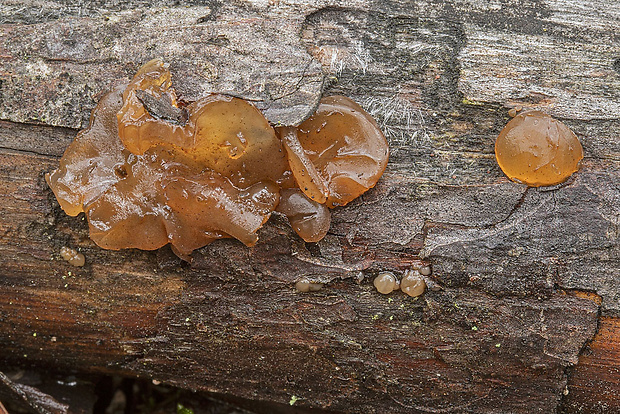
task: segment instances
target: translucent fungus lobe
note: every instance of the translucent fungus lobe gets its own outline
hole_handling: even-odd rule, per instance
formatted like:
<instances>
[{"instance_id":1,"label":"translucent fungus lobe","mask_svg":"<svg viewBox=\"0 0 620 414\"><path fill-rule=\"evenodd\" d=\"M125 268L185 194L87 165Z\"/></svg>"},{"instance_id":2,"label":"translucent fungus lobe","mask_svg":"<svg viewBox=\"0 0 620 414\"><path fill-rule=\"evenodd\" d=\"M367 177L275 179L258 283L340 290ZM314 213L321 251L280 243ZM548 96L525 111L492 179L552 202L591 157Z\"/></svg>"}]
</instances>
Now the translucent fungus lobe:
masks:
<instances>
[{"instance_id":1,"label":"translucent fungus lobe","mask_svg":"<svg viewBox=\"0 0 620 414\"><path fill-rule=\"evenodd\" d=\"M323 284L318 282L314 282L309 279L305 277L304 277L295 283L295 287L297 291L306 293L309 292L315 292L320 290L323 288Z\"/></svg>"},{"instance_id":2,"label":"translucent fungus lobe","mask_svg":"<svg viewBox=\"0 0 620 414\"><path fill-rule=\"evenodd\" d=\"M390 272L382 272L374 279L373 283L378 292L384 294L388 294L395 290L399 288L399 283L395 276Z\"/></svg>"},{"instance_id":3,"label":"translucent fungus lobe","mask_svg":"<svg viewBox=\"0 0 620 414\"><path fill-rule=\"evenodd\" d=\"M121 93L124 87L118 87L101 98L95 110L91 116L89 128L79 132L75 139L65 151L58 168L50 174L46 174L46 180L54 192L61 207L68 215L75 216L82 212L107 190L121 179L125 172L121 167L126 163L129 153L118 139L116 113L122 105L122 98Z\"/></svg>"},{"instance_id":4,"label":"translucent fungus lobe","mask_svg":"<svg viewBox=\"0 0 620 414\"><path fill-rule=\"evenodd\" d=\"M329 229L331 220L329 210L325 205L309 199L298 189L282 189L280 195L280 202L276 210L286 215L292 227L298 235L308 242L316 242L324 238Z\"/></svg>"},{"instance_id":5,"label":"translucent fungus lobe","mask_svg":"<svg viewBox=\"0 0 620 414\"><path fill-rule=\"evenodd\" d=\"M400 285L402 291L408 295L414 297L419 296L423 294L426 288L426 284L423 278L417 271L413 270L408 270L404 275Z\"/></svg>"},{"instance_id":6,"label":"translucent fungus lobe","mask_svg":"<svg viewBox=\"0 0 620 414\"><path fill-rule=\"evenodd\" d=\"M226 177L236 186L246 186L265 180L278 181L288 168L280 141L266 119L257 108L244 100L218 94L212 94L183 108L178 107L174 93L170 88L170 73L161 60L155 59L142 67L122 95L124 104L118 113L119 135L125 147L134 154L142 155L150 148L157 146L170 149L169 154L178 157L180 163L191 164L200 169L208 168Z\"/></svg>"},{"instance_id":7,"label":"translucent fungus lobe","mask_svg":"<svg viewBox=\"0 0 620 414\"><path fill-rule=\"evenodd\" d=\"M70 264L79 267L84 266L85 262L85 256L74 249L67 246L63 246L60 251L60 256Z\"/></svg>"},{"instance_id":8,"label":"translucent fungus lobe","mask_svg":"<svg viewBox=\"0 0 620 414\"><path fill-rule=\"evenodd\" d=\"M548 186L562 183L575 172L579 169L579 163L583 156L583 149L576 135L563 123L540 111L531 111L514 116L500 133L495 143L495 152L498 163L503 171L511 180L525 184L531 187Z\"/></svg>"},{"instance_id":9,"label":"translucent fungus lobe","mask_svg":"<svg viewBox=\"0 0 620 414\"><path fill-rule=\"evenodd\" d=\"M279 140L261 113L249 103L235 98L211 95L189 106L187 123L183 126L153 115L145 107L141 100L132 98L139 87L157 99L167 95L168 104L175 106L174 93L167 90L169 73L160 61L151 61L140 70L128 88L117 88L102 98L94 111L89 128L81 132L65 152L58 169L45 177L65 212L73 216L84 211L89 222L90 236L99 246L110 249L133 248L153 250L170 242L176 254L186 259L193 250L220 238L234 237L251 246L257 241L256 232L268 218L279 202L279 188L276 182L286 171L286 160Z\"/></svg>"},{"instance_id":10,"label":"translucent fungus lobe","mask_svg":"<svg viewBox=\"0 0 620 414\"><path fill-rule=\"evenodd\" d=\"M159 58L144 64L128 85L117 87L101 98L92 115L89 127L78 134L61 159L59 168L45 176L65 213L74 216L84 211L89 223L90 236L99 246L109 249L135 248L153 250L169 243L176 254L188 261L192 251L220 238L234 237L250 247L258 241L257 232L276 208L287 216L293 228L305 241L316 242L324 237L330 226L329 207L345 204L377 183L387 161L387 144L373 119L353 102L343 97L325 98L316 115L297 128L284 128L285 145L259 110L249 102L228 96L212 94L189 104L179 102L172 87L169 69Z\"/></svg>"},{"instance_id":11,"label":"translucent fungus lobe","mask_svg":"<svg viewBox=\"0 0 620 414\"><path fill-rule=\"evenodd\" d=\"M322 99L316 113L296 128L283 128L278 130L286 149L290 167L300 188L310 199L326 204L330 208L345 205L375 185L385 169L389 153L387 142L375 120L351 99L341 96L331 96Z\"/></svg>"}]
</instances>

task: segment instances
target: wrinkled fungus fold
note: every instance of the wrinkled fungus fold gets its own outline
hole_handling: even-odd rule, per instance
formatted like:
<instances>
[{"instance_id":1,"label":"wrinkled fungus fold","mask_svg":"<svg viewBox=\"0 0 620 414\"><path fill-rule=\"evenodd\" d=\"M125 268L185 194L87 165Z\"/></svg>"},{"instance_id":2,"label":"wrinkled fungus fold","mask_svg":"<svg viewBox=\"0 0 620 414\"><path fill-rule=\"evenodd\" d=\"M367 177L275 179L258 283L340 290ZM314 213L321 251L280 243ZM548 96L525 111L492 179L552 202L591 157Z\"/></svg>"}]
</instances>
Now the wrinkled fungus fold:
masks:
<instances>
[{"instance_id":1,"label":"wrinkled fungus fold","mask_svg":"<svg viewBox=\"0 0 620 414\"><path fill-rule=\"evenodd\" d=\"M59 168L45 177L63 210L72 217L84 212L88 220L90 236L96 244L107 249L135 248L153 250L170 243L175 253L187 261L192 251L218 239L232 237L251 247L258 241L257 232L275 210L287 216L295 231L306 241L316 242L326 236L330 223L329 207L344 205L376 184L387 163L388 149L386 141L374 120L352 101L343 97L324 98L315 115L298 127L289 127L276 132L257 108L244 100L219 94L212 94L186 105L178 100L172 87L169 68L158 58L144 65L128 85L118 86L101 98L92 115L89 127L78 134L61 159Z\"/></svg>"},{"instance_id":2,"label":"wrinkled fungus fold","mask_svg":"<svg viewBox=\"0 0 620 414\"><path fill-rule=\"evenodd\" d=\"M332 96L321 99L317 112L296 128L285 127L277 129L286 150L291 170L301 189L308 197L320 203L326 203L328 207L344 206L375 185L386 168L389 153L387 142L375 120L356 103L345 96Z\"/></svg>"},{"instance_id":3,"label":"wrinkled fungus fold","mask_svg":"<svg viewBox=\"0 0 620 414\"><path fill-rule=\"evenodd\" d=\"M280 202L277 207L277 211L286 215L293 229L307 242L317 242L324 238L330 228L331 216L329 209L323 204L317 202L306 197L302 191L298 189L282 189L280 195Z\"/></svg>"}]
</instances>

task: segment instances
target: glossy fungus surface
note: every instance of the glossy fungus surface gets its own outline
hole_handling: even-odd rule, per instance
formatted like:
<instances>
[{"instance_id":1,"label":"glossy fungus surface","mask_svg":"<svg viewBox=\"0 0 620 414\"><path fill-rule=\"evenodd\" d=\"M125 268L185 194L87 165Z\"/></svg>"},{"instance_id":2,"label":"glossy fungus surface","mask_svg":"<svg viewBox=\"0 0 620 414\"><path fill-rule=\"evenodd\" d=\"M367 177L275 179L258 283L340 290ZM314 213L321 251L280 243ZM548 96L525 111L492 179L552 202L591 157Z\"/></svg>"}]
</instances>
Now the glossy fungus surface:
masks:
<instances>
[{"instance_id":1,"label":"glossy fungus surface","mask_svg":"<svg viewBox=\"0 0 620 414\"><path fill-rule=\"evenodd\" d=\"M325 205L345 204L352 193L359 195L359 187L354 191L342 190L362 181L364 188L373 187L388 159L376 161L374 157L381 152L387 157L387 146L380 150L375 142L380 132L362 132L362 126L353 127L355 133L343 132L334 127L334 135L319 144L302 137L310 152L301 147L297 149L321 176L323 199L312 199L304 189L297 188L299 167L292 165L280 138L261 113L252 104L237 98L215 94L186 105L178 100L172 87L169 68L158 58L142 66L128 85L121 85L102 97L92 115L89 127L81 131L62 157L59 168L45 177L65 212L73 217L83 211L88 219L91 238L101 247L111 249L136 248L151 250L170 243L176 254L188 261L192 251L220 238L234 237L249 246L258 242L257 232L276 208L287 216L293 228L306 241L314 242L323 238L329 229L331 215ZM365 125L377 125L366 115L349 115ZM307 157L315 151L332 154L327 161L320 157ZM332 187L347 198L333 198ZM349 135L340 138L338 131ZM335 171L340 165L343 173Z\"/></svg>"},{"instance_id":2,"label":"glossy fungus surface","mask_svg":"<svg viewBox=\"0 0 620 414\"><path fill-rule=\"evenodd\" d=\"M294 231L307 242L316 242L324 238L330 228L331 216L329 209L324 205L311 200L299 189L283 189L280 194L280 202L277 208L278 211L286 215Z\"/></svg>"},{"instance_id":3,"label":"glossy fungus surface","mask_svg":"<svg viewBox=\"0 0 620 414\"><path fill-rule=\"evenodd\" d=\"M243 187L267 180L275 182L281 179L288 166L283 153L282 145L274 130L258 109L244 100L217 94L210 95L183 108L178 107L174 92L170 88L170 73L161 60L156 59L143 66L123 93L123 106L118 113L119 136L125 147L134 154L141 155L151 148L158 147L168 150L170 158L199 170L207 168L229 179L234 185Z\"/></svg>"},{"instance_id":4,"label":"glossy fungus surface","mask_svg":"<svg viewBox=\"0 0 620 414\"><path fill-rule=\"evenodd\" d=\"M183 128L166 119L154 117L136 97L136 91L145 91L158 99L166 95L168 104L175 106L174 93L165 89L169 84L169 73L161 61L152 61L139 71L129 87L119 87L102 98L94 111L89 128L80 133L66 151L57 170L46 177L63 209L72 216L84 211L89 221L90 236L99 246L110 249L133 248L152 250L170 243L177 254L186 259L193 250L220 238L234 237L251 246L257 241L256 232L268 218L279 202L279 187L276 182L287 168L280 142L260 112L247 102L234 98L212 95L189 106L187 122ZM259 160L266 159L268 166Z\"/></svg>"},{"instance_id":5,"label":"glossy fungus surface","mask_svg":"<svg viewBox=\"0 0 620 414\"><path fill-rule=\"evenodd\" d=\"M579 169L579 164L583 156L583 149L576 135L563 123L540 111L531 111L514 116L500 133L495 143L495 152L498 163L503 171L511 180L533 187L556 185L563 182Z\"/></svg>"},{"instance_id":6,"label":"glossy fungus surface","mask_svg":"<svg viewBox=\"0 0 620 414\"><path fill-rule=\"evenodd\" d=\"M74 249L67 246L63 246L60 251L60 256L71 265L79 267L84 266L85 262L85 256Z\"/></svg>"},{"instance_id":7,"label":"glossy fungus surface","mask_svg":"<svg viewBox=\"0 0 620 414\"><path fill-rule=\"evenodd\" d=\"M304 277L295 283L295 287L297 291L305 293L310 292L314 292L318 291L322 289L324 285L321 283L312 281L305 277Z\"/></svg>"},{"instance_id":8,"label":"glossy fungus surface","mask_svg":"<svg viewBox=\"0 0 620 414\"><path fill-rule=\"evenodd\" d=\"M415 297L419 296L423 294L426 288L426 284L423 278L416 270L410 270L405 273L400 284L401 290L405 293L410 296Z\"/></svg>"},{"instance_id":9,"label":"glossy fungus surface","mask_svg":"<svg viewBox=\"0 0 620 414\"><path fill-rule=\"evenodd\" d=\"M310 198L331 208L345 205L375 185L385 169L389 153L387 142L375 120L351 99L341 96L331 96L322 99L315 114L296 128L286 127L278 130L286 151L291 169L300 189Z\"/></svg>"},{"instance_id":10,"label":"glossy fungus surface","mask_svg":"<svg viewBox=\"0 0 620 414\"><path fill-rule=\"evenodd\" d=\"M378 292L384 294L388 294L395 290L399 288L399 283L394 274L390 272L382 272L374 279L373 283Z\"/></svg>"}]
</instances>

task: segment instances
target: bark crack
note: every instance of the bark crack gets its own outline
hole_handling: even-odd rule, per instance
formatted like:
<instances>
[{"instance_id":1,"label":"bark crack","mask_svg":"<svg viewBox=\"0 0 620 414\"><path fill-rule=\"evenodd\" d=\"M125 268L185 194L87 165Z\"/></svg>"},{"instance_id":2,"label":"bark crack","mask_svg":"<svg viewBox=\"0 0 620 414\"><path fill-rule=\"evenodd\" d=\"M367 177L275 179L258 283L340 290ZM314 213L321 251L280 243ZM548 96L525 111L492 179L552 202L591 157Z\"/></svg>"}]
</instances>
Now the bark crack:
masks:
<instances>
[{"instance_id":1,"label":"bark crack","mask_svg":"<svg viewBox=\"0 0 620 414\"><path fill-rule=\"evenodd\" d=\"M54 159L59 159L60 157L56 155L40 152L29 150L15 148L0 146L0 152L12 153L17 154L25 154L43 157L46 157Z\"/></svg>"}]
</instances>

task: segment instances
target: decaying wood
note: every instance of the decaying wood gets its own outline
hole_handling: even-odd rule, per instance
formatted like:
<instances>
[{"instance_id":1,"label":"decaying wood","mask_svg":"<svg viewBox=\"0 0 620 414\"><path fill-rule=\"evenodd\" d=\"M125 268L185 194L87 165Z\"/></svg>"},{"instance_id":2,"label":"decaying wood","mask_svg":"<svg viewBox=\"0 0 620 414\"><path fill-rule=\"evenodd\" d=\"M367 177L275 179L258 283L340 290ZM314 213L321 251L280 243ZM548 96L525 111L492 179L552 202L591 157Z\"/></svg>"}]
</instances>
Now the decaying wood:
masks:
<instances>
[{"instance_id":1,"label":"decaying wood","mask_svg":"<svg viewBox=\"0 0 620 414\"><path fill-rule=\"evenodd\" d=\"M570 390L563 402L563 409L567 412L612 412L617 411L619 406L618 401L617 391L620 386L619 376L620 370L620 318L602 317L599 322L598 332L588 347L580 356L579 363L571 369L570 382Z\"/></svg>"},{"instance_id":2,"label":"decaying wood","mask_svg":"<svg viewBox=\"0 0 620 414\"><path fill-rule=\"evenodd\" d=\"M11 381L4 373L0 373L0 398L6 402L12 399L16 399L23 404L36 411L52 414L67 414L69 408L66 404L60 403L50 396L40 391L36 388ZM0 414L8 413L0 402Z\"/></svg>"},{"instance_id":3,"label":"decaying wood","mask_svg":"<svg viewBox=\"0 0 620 414\"><path fill-rule=\"evenodd\" d=\"M463 412L482 413L620 411L620 373L617 360L620 337L620 9L611 1L578 2L569 0L500 2L427 0L375 2L351 0L340 2L255 1L148 7L140 1L71 8L50 2L9 0L0 5L0 119L0 200L0 358L5 362L147 377L184 387L307 407L359 413ZM254 100L274 122L294 123L311 113L324 88L353 97L377 118L390 141L391 157L387 172L376 188L344 208L334 210L332 227L326 239L314 245L301 242L282 217L274 216L260 232L260 242L252 249L232 240L220 240L196 252L192 265L179 261L167 247L156 252L99 250L89 239L84 219L64 216L43 179L87 118L97 96L115 80L127 78L140 64L159 55L170 63L179 96L190 101L213 91L225 91ZM566 183L553 188L532 189L507 181L493 159L493 140L507 120L506 108L517 105L545 110L566 122L579 136L587 153L581 170ZM398 292L386 297L375 292L371 279L380 271L402 272L421 263L433 266L432 286L422 298L412 299ZM82 269L69 266L58 254L63 245L79 249L88 261ZM293 282L304 276L327 284L319 293L296 293Z\"/></svg>"}]
</instances>

